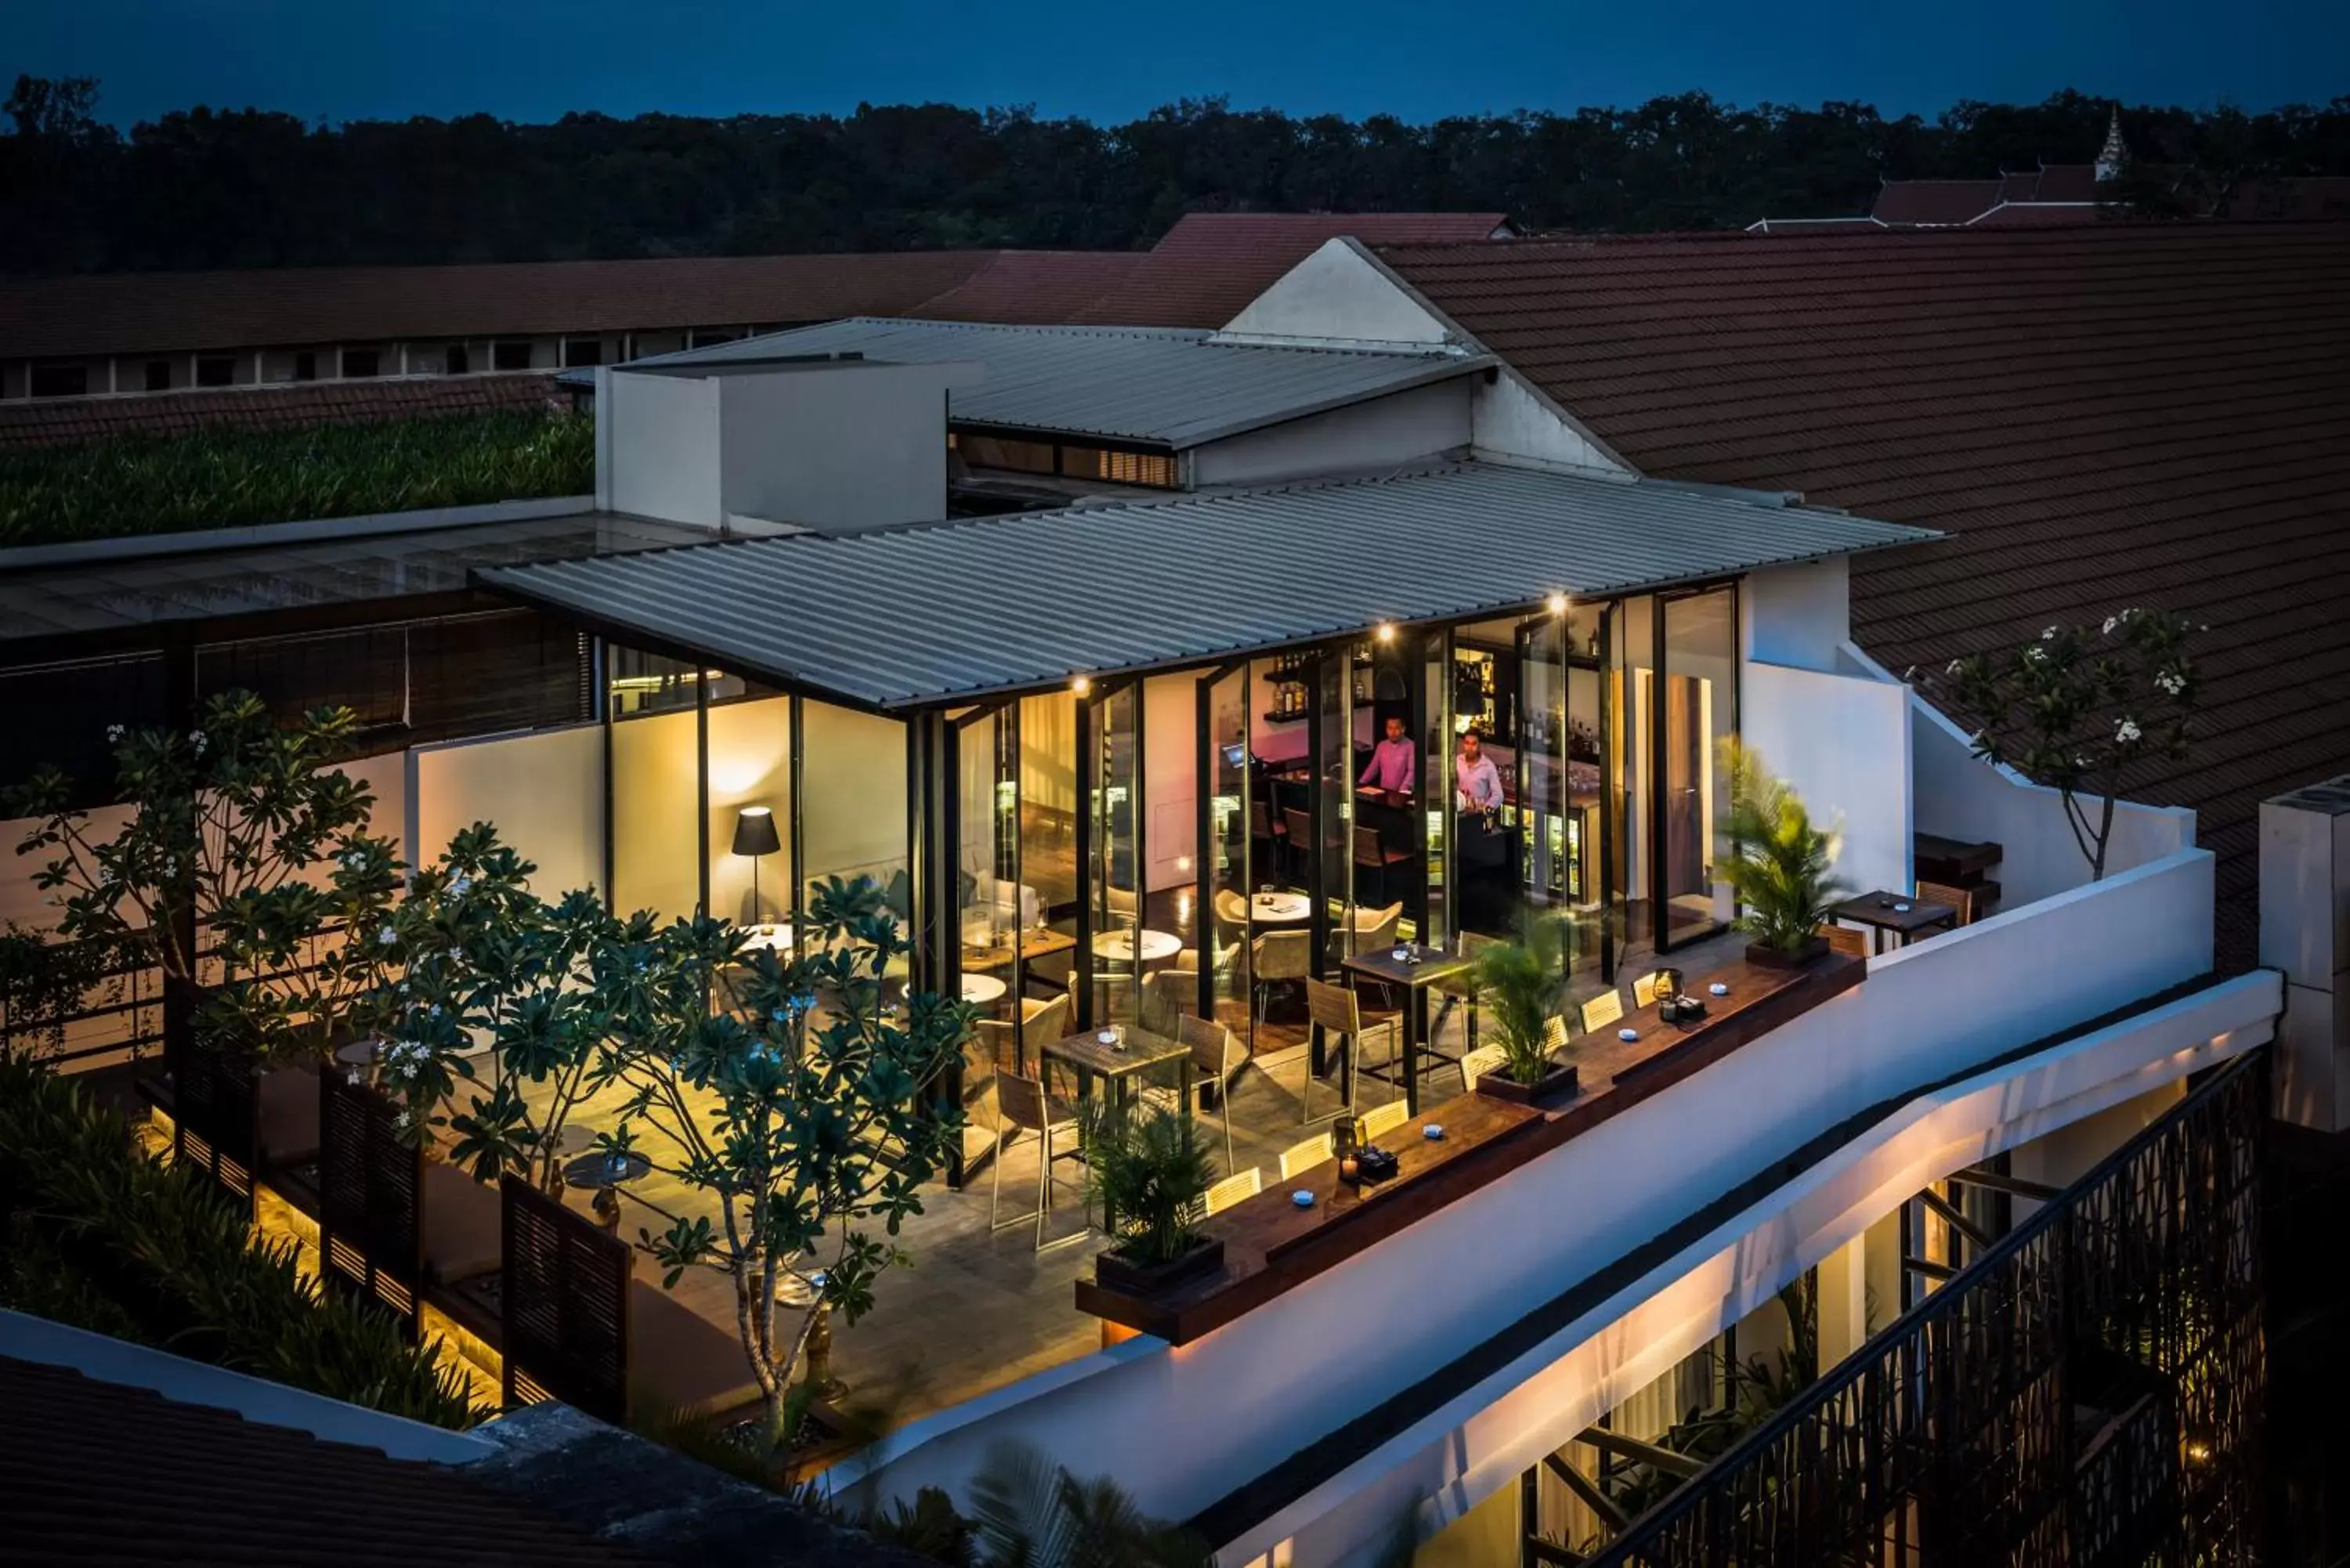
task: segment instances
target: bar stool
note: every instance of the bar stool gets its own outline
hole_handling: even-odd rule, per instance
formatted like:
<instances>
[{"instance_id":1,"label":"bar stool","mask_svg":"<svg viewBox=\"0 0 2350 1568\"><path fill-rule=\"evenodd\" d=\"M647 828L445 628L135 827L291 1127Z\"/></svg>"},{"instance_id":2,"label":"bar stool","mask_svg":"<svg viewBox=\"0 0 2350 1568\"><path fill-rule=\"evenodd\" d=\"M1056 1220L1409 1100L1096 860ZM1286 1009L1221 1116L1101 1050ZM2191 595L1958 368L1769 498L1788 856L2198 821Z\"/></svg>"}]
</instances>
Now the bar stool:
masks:
<instances>
[{"instance_id":1,"label":"bar stool","mask_svg":"<svg viewBox=\"0 0 2350 1568\"><path fill-rule=\"evenodd\" d=\"M1305 980L1310 1022L1342 1040L1345 1064L1341 1105L1327 1114L1330 1117L1354 1109L1362 1041L1367 1034L1385 1033L1390 1037L1391 1060L1400 1059L1402 1015L1396 1014L1367 1026L1362 1019L1358 999L1353 990L1309 978ZM1316 1120L1310 1108L1315 1076L1309 1057L1301 1101L1301 1124Z\"/></svg>"}]
</instances>

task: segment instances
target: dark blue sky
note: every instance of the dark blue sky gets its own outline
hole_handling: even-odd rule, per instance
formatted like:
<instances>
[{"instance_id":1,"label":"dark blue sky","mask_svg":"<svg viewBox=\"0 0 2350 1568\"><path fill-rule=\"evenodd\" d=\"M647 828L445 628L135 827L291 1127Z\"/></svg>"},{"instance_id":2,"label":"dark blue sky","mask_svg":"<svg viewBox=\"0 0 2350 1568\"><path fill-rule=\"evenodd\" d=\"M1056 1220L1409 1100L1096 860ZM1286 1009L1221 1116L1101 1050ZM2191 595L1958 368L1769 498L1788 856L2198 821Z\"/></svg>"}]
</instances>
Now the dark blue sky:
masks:
<instances>
[{"instance_id":1,"label":"dark blue sky","mask_svg":"<svg viewBox=\"0 0 2350 1568\"><path fill-rule=\"evenodd\" d=\"M1036 105L1042 113L1125 119L1181 96L1225 95L1237 106L1428 119L1454 112L1617 104L1698 87L1735 103L1856 99L1929 115L1959 98L2032 101L2064 86L2130 100L2261 108L2350 94L2350 0L1194 0L1149 5L1093 0L6 0L0 4L0 72L99 76L106 118L127 121L195 102L269 108L335 119L489 112L530 120L576 109L633 112L847 111L861 100Z\"/></svg>"}]
</instances>

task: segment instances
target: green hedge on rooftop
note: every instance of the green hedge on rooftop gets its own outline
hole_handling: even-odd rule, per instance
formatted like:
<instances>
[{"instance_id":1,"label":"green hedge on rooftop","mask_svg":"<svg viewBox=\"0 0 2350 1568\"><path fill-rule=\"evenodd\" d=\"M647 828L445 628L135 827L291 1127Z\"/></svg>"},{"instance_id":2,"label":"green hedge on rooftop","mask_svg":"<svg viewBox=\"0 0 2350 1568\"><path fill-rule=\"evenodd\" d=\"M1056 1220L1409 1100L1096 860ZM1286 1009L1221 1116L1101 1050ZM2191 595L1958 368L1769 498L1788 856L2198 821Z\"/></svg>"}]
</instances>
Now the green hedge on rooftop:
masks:
<instances>
[{"instance_id":1,"label":"green hedge on rooftop","mask_svg":"<svg viewBox=\"0 0 2350 1568\"><path fill-rule=\"evenodd\" d=\"M215 427L177 436L137 436L79 444L0 452L0 547L343 516L589 493L594 483L594 426L589 416L525 410L271 431Z\"/></svg>"}]
</instances>

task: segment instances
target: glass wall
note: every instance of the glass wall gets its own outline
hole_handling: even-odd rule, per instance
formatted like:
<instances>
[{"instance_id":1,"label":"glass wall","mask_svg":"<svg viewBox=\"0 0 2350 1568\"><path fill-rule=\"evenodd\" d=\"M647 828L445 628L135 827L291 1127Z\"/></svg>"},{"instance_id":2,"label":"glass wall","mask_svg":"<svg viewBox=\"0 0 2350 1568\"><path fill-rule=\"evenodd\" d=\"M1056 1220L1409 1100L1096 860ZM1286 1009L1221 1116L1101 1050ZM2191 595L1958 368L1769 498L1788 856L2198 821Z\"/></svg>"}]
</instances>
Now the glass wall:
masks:
<instances>
[{"instance_id":1,"label":"glass wall","mask_svg":"<svg viewBox=\"0 0 2350 1568\"><path fill-rule=\"evenodd\" d=\"M1607 769L1606 795L1611 809L1607 888L1615 927L1624 946L1653 947L1658 922L1653 897L1652 796L1657 616L1654 599L1645 597L1619 602L1612 618L1612 668L1607 671L1608 721L1603 742Z\"/></svg>"},{"instance_id":2,"label":"glass wall","mask_svg":"<svg viewBox=\"0 0 2350 1568\"><path fill-rule=\"evenodd\" d=\"M707 716L709 885L709 911L743 925L780 929L790 919L794 886L790 831L791 699L779 695L749 695L733 701L713 701Z\"/></svg>"},{"instance_id":3,"label":"glass wall","mask_svg":"<svg viewBox=\"0 0 2350 1568\"><path fill-rule=\"evenodd\" d=\"M1144 939L1141 909L1144 853L1140 825L1143 771L1141 686L1129 682L1087 699L1081 718L1089 749L1087 778L1090 805L1087 855L1087 919L1084 924L1094 981L1090 997L1080 994L1081 1024L1134 1023L1142 965L1172 953L1154 954Z\"/></svg>"},{"instance_id":4,"label":"glass wall","mask_svg":"<svg viewBox=\"0 0 2350 1568\"><path fill-rule=\"evenodd\" d=\"M1200 937L1191 949L1192 967L1202 978L1193 1012L1222 1021L1253 1048L1253 1023L1250 986L1253 955L1250 898L1254 888L1253 865L1260 854L1269 860L1274 849L1263 803L1254 794L1249 735L1250 671L1244 664L1200 678L1200 776L1205 781L1207 840L1201 854L1201 894L1196 921Z\"/></svg>"},{"instance_id":5,"label":"glass wall","mask_svg":"<svg viewBox=\"0 0 2350 1568\"><path fill-rule=\"evenodd\" d=\"M615 647L606 652L606 711L609 718L609 905L622 914L648 909L663 920L693 916L702 902L702 817L697 670L690 664Z\"/></svg>"},{"instance_id":6,"label":"glass wall","mask_svg":"<svg viewBox=\"0 0 2350 1568\"><path fill-rule=\"evenodd\" d=\"M909 863L907 731L901 722L809 699L802 701L800 835L802 887L809 888L824 879L870 877L882 888L889 906L909 930L912 924L912 896Z\"/></svg>"},{"instance_id":7,"label":"glass wall","mask_svg":"<svg viewBox=\"0 0 2350 1568\"><path fill-rule=\"evenodd\" d=\"M1664 678L1661 691L1662 760L1659 765L1662 893L1666 943L1704 934L1731 920L1736 910L1728 885L1714 875L1718 826L1728 818L1729 777L1720 763L1721 742L1736 733L1737 677L1736 593L1732 587L1663 600Z\"/></svg>"}]
</instances>

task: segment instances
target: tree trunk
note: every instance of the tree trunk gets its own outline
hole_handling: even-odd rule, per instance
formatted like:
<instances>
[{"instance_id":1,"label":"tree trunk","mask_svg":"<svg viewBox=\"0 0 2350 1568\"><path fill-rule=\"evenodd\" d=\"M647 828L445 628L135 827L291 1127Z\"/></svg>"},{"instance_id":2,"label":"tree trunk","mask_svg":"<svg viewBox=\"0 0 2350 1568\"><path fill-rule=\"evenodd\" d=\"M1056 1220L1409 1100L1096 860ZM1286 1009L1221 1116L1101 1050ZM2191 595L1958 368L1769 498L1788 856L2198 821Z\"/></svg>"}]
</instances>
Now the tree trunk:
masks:
<instances>
[{"instance_id":1,"label":"tree trunk","mask_svg":"<svg viewBox=\"0 0 2350 1568\"><path fill-rule=\"evenodd\" d=\"M2108 781L2109 786L2103 798L2099 827L2095 837L2095 852L2092 861L2092 882L2101 881L2104 874L2115 812L2115 797L2112 792L2113 784L2117 781Z\"/></svg>"}]
</instances>

